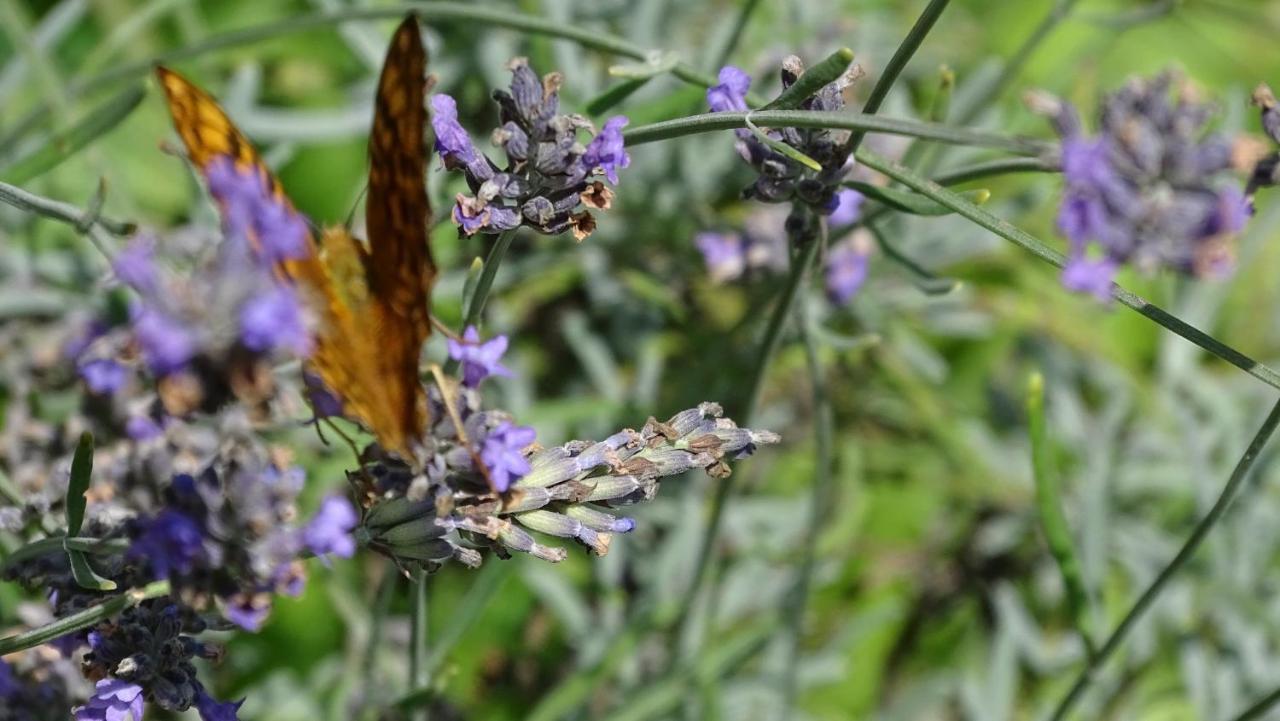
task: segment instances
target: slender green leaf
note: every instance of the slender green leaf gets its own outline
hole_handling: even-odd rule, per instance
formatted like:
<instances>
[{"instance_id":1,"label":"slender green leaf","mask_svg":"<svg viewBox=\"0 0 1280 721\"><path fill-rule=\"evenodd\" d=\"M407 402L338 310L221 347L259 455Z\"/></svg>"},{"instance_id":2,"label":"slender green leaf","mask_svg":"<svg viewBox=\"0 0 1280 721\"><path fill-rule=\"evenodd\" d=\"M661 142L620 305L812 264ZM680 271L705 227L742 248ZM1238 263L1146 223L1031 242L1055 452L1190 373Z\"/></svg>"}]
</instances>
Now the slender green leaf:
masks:
<instances>
[{"instance_id":1,"label":"slender green leaf","mask_svg":"<svg viewBox=\"0 0 1280 721\"><path fill-rule=\"evenodd\" d=\"M816 172L822 172L821 164L799 150L784 142L770 137L753 123L751 119L751 113L748 113L745 122L746 126L757 139L774 151Z\"/></svg>"},{"instance_id":2,"label":"slender green leaf","mask_svg":"<svg viewBox=\"0 0 1280 721\"><path fill-rule=\"evenodd\" d=\"M829 56L812 67L805 70L799 78L776 98L763 106L760 110L786 110L798 108L801 104L823 87L835 81L845 74L854 58L854 52L848 48L840 48Z\"/></svg>"},{"instance_id":3,"label":"slender green leaf","mask_svg":"<svg viewBox=\"0 0 1280 721\"><path fill-rule=\"evenodd\" d=\"M94 441L93 435L87 431L82 433L72 459L69 482L65 504L68 536L75 536L79 534L83 523L86 507L85 495L90 485L93 463Z\"/></svg>"},{"instance_id":4,"label":"slender green leaf","mask_svg":"<svg viewBox=\"0 0 1280 721\"><path fill-rule=\"evenodd\" d=\"M114 590L118 587L115 582L98 575L90 565L87 556L82 552L67 547L66 551L69 559L73 578L78 585L84 588L100 591L109 591Z\"/></svg>"},{"instance_id":5,"label":"slender green leaf","mask_svg":"<svg viewBox=\"0 0 1280 721\"><path fill-rule=\"evenodd\" d=\"M21 184L52 169L90 143L113 129L133 112L145 96L145 90L139 83L131 86L88 114L78 123L66 132L53 135L39 148L17 160L0 166L0 175L12 184Z\"/></svg>"},{"instance_id":6,"label":"slender green leaf","mask_svg":"<svg viewBox=\"0 0 1280 721\"><path fill-rule=\"evenodd\" d=\"M1068 607L1076 629L1092 655L1091 626L1089 619L1089 596L1069 526L1062 507L1061 491L1046 427L1043 376L1037 372L1032 374L1028 382L1027 399L1028 423L1033 473L1036 491L1036 502L1041 528L1048 547L1063 577Z\"/></svg>"},{"instance_id":7,"label":"slender green leaf","mask_svg":"<svg viewBox=\"0 0 1280 721\"><path fill-rule=\"evenodd\" d=\"M624 80L612 86L590 100L585 107L586 114L590 116L598 116L603 114L621 103L649 82L653 78L641 78Z\"/></svg>"}]
</instances>

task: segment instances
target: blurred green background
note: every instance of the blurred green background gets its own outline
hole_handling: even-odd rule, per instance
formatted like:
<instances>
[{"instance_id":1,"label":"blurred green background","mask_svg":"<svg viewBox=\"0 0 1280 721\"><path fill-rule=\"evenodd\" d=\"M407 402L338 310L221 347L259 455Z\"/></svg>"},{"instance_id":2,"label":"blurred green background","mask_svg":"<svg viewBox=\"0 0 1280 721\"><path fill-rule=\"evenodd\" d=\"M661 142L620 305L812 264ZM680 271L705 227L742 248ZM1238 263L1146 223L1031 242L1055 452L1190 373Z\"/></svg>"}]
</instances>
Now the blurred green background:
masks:
<instances>
[{"instance_id":1,"label":"blurred green background","mask_svg":"<svg viewBox=\"0 0 1280 721\"><path fill-rule=\"evenodd\" d=\"M1024 403L1027 375L1045 374L1053 448L1087 581L1097 603L1095 639L1107 632L1210 505L1275 392L1134 313L1063 292L1053 270L997 237L956 218L895 218L885 226L900 249L962 285L948 296L926 296L902 268L876 255L868 284L848 308L830 308L817 286L809 297L836 422L836 492L817 538L817 566L801 639L798 719L1029 719L1042 717L1066 690L1083 657L1034 514ZM773 366L755 425L782 433L783 442L738 465L715 578L719 612L701 649L675 649L670 635L637 622L686 592L712 480L700 475L666 482L657 501L635 509L639 527L598 560L577 547L559 567L521 556L474 571L450 567L431 579L429 608L438 719L671 718L692 697L702 718L777 719L787 654L781 633L748 657L716 660L785 609L805 538L814 463L812 405L802 349L789 335ZM763 319L782 277L713 285L691 239L700 230L737 228L762 209L737 199L750 178L727 133L635 147L614 206L588 241L521 235L499 274L485 328L512 336L511 377L487 390L547 444L603 435L713 399L741 413ZM1227 719L1280 684L1280 490L1268 456L1238 507L1142 623L1082 706L1089 719ZM300 209L319 223L344 222L362 192L373 81L394 19L326 25L185 57L171 63L220 98L241 128L260 146ZM90 115L141 75L85 84L87 78L244 30L316 13L391 6L377 1L0 0L0 163L7 163ZM1260 81L1280 82L1280 2L1083 2L1040 45L997 103L975 109L972 126L1049 138L1047 125L1020 104L1023 91L1041 87L1078 102L1088 118L1100 94L1133 75L1180 67L1221 110L1216 126L1227 134L1259 134L1248 92ZM369 554L316 569L301 600L283 600L261 634L236 636L212 683L224 696L246 696L245 720L344 719L375 711L405 691L408 583L377 593L392 567ZM157 231L217 221L193 175L160 145L175 142L158 88L148 80L144 102L117 127L23 187L82 206L105 178L107 213ZM525 54L539 72L563 71L562 107L576 111L611 84L608 67L625 61L564 41L428 17L427 38L439 89L458 97L463 123L482 142L496 123L488 90L507 85L506 60ZM840 46L851 47L868 73L853 94L862 99L924 2L782 0L758 3L731 58L773 92L779 61L792 52L814 62ZM1239 273L1224 283L1122 273L1121 283L1257 359L1280 361L1277 273L1280 205L1265 191L1239 249ZM881 114L920 118L933 98L942 64L958 74L953 116L1023 43L1055 3L955 0L900 80ZM655 0L528 0L493 5L619 35L642 47L669 50L708 73L737 17L739 2ZM0 207L0 306L16 324L33 296L71 307L93 298L103 261L67 227ZM987 208L1053 243L1058 177L1027 174L969 184L993 191ZM487 247L442 223L432 238L445 273L435 295L436 314L456 325L463 272ZM702 90L661 76L616 108L636 125L703 110ZM348 454L296 433L315 496L340 485ZM448 208L457 180L433 168L429 181L435 208ZM990 157L989 151L950 149L941 168ZM0 587L0 622L11 623L16 591ZM669 673L672 658L691 653L700 672ZM897 154L902 141L872 136L869 147ZM53 111L34 125L23 121L41 104ZM370 621L381 602L390 605L381 628Z\"/></svg>"}]
</instances>

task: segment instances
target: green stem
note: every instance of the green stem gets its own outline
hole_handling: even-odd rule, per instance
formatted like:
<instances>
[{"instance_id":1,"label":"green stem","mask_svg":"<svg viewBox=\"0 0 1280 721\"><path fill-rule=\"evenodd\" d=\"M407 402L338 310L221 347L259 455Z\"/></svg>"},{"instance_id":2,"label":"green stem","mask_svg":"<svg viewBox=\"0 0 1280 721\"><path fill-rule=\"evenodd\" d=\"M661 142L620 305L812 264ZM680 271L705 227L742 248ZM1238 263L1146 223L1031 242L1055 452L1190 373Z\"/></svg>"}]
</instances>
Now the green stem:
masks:
<instances>
[{"instance_id":1,"label":"green stem","mask_svg":"<svg viewBox=\"0 0 1280 721\"><path fill-rule=\"evenodd\" d=\"M931 0L897 48L874 86L862 110L864 114L873 115L877 112L901 73L929 33L938 19L949 3L949 0ZM851 153L859 148L866 134L866 130L856 130L850 137L846 144L846 150Z\"/></svg>"},{"instance_id":2,"label":"green stem","mask_svg":"<svg viewBox=\"0 0 1280 721\"><path fill-rule=\"evenodd\" d=\"M788 278L768 321L761 344L757 353L745 407L739 416L743 426L749 427L756 411L768 369L781 341L782 333L805 284L809 271L825 242L825 220L820 225L824 237L811 239L794 257ZM695 567L689 588L685 592L677 617L681 624L680 637L687 642L692 637L694 625L693 608L702 592L727 503L733 487L730 476L718 478L710 506L710 514L696 553Z\"/></svg>"},{"instance_id":3,"label":"green stem","mask_svg":"<svg viewBox=\"0 0 1280 721\"><path fill-rule=\"evenodd\" d=\"M516 230L509 230L498 235L485 260L484 266L477 281L476 286L464 316L463 329L468 326L477 324L483 312L497 272L515 236Z\"/></svg>"},{"instance_id":4,"label":"green stem","mask_svg":"<svg viewBox=\"0 0 1280 721\"><path fill-rule=\"evenodd\" d=\"M1064 720L1090 685L1103 665L1118 649L1132 628L1157 598L1174 575L1184 567L1235 500L1259 455L1280 422L1280 401L1277 401L1241 457L1214 505L1195 527L1176 555L1159 573L1138 599L1093 658L1088 662L1051 716L1052 721Z\"/></svg>"},{"instance_id":5,"label":"green stem","mask_svg":"<svg viewBox=\"0 0 1280 721\"><path fill-rule=\"evenodd\" d=\"M84 610L59 619L49 624L6 638L0 639L0 656L38 646L63 636L89 627L106 620L146 600L168 595L170 591L169 581L158 581L141 588L132 590Z\"/></svg>"},{"instance_id":6,"label":"green stem","mask_svg":"<svg viewBox=\"0 0 1280 721\"><path fill-rule=\"evenodd\" d=\"M429 680L425 671L429 653L428 640L428 583L429 575L425 571L420 573L418 578L412 581L411 613L410 664L409 674L410 680L408 692L411 694L419 692L427 687ZM425 704L416 716L421 721L425 721L428 715L429 704Z\"/></svg>"},{"instance_id":7,"label":"green stem","mask_svg":"<svg viewBox=\"0 0 1280 721\"><path fill-rule=\"evenodd\" d=\"M1029 251L1038 258L1059 268L1063 267L1065 259L1061 253L1045 244L1025 231L973 204L956 194L927 179L923 178L895 163L870 152L859 151L856 158L866 166L956 211L959 215ZM1274 370L1216 339L1128 290L1113 284L1111 296L1121 303L1187 340L1239 368L1272 387L1280 388L1280 375Z\"/></svg>"},{"instance_id":8,"label":"green stem","mask_svg":"<svg viewBox=\"0 0 1280 721\"><path fill-rule=\"evenodd\" d=\"M211 37L203 42L163 53L139 62L122 64L91 77L77 79L68 84L67 93L71 98L109 86L117 81L144 76L156 65L179 62L209 53L350 21L398 18L415 11L423 21L450 21L488 25L573 41L587 48L638 60L646 60L652 49L640 46L619 37L593 29L580 28L557 21L513 12L506 8L459 2L403 2L375 8L351 8L335 12L318 12ZM46 102L32 110L0 142L1 148L29 130L43 124L52 111ZM704 87L715 84L716 79L685 63L678 63L671 71L672 75L687 83ZM760 97L752 95L747 98L752 105L763 104Z\"/></svg>"},{"instance_id":9,"label":"green stem","mask_svg":"<svg viewBox=\"0 0 1280 721\"><path fill-rule=\"evenodd\" d=\"M1060 172L1059 164L1034 157L1020 157L1018 158L1007 158L977 163L940 174L933 178L933 182L943 186L949 186L993 176L1024 172L1045 173Z\"/></svg>"},{"instance_id":10,"label":"green stem","mask_svg":"<svg viewBox=\"0 0 1280 721\"><path fill-rule=\"evenodd\" d=\"M811 385L815 432L814 479L811 488L810 504L800 564L793 588L780 612L788 644L786 665L783 670L782 693L784 718L789 718L797 695L797 680L804 625L804 618L816 565L817 545L831 506L832 479L833 415L831 403L814 339L810 330L811 320L804 304L800 305L797 321L804 349Z\"/></svg>"},{"instance_id":11,"label":"green stem","mask_svg":"<svg viewBox=\"0 0 1280 721\"><path fill-rule=\"evenodd\" d=\"M1261 718L1273 707L1280 702L1280 688L1277 688L1234 718L1233 721L1253 721Z\"/></svg>"},{"instance_id":12,"label":"green stem","mask_svg":"<svg viewBox=\"0 0 1280 721\"><path fill-rule=\"evenodd\" d=\"M802 110L763 110L747 112L713 112L678 118L635 127L623 132L627 147L701 133L748 127L748 117L756 126L847 129L906 136L952 144L993 148L1024 155L1038 156L1053 148L1050 144L1029 138L1015 137L927 122L881 117L863 113Z\"/></svg>"}]
</instances>

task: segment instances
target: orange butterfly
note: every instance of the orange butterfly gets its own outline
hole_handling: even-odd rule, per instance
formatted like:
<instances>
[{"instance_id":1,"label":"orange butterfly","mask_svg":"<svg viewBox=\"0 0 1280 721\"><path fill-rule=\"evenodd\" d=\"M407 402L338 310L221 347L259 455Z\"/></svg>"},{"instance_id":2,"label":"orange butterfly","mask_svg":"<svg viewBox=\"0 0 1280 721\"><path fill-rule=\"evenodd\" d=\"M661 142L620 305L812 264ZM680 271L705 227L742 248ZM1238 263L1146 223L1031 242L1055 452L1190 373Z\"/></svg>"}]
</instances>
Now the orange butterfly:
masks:
<instances>
[{"instance_id":1,"label":"orange butterfly","mask_svg":"<svg viewBox=\"0 0 1280 721\"><path fill-rule=\"evenodd\" d=\"M429 421L423 389L419 381L419 356L430 331L429 294L437 274L428 243L430 212L425 189L427 111L426 54L421 41L417 16L409 15L398 28L386 55L379 82L369 148L370 165L366 203L367 248L341 226L324 230L319 248L309 233L303 255L278 261L277 274L294 284L318 319L314 352L308 362L326 386L342 400L344 412L369 427L383 447L409 457ZM255 173L277 202L292 211L290 202L251 144L210 96L173 71L159 66L156 72L165 91L173 121L191 159L208 180L212 165L230 158L240 172Z\"/></svg>"}]
</instances>

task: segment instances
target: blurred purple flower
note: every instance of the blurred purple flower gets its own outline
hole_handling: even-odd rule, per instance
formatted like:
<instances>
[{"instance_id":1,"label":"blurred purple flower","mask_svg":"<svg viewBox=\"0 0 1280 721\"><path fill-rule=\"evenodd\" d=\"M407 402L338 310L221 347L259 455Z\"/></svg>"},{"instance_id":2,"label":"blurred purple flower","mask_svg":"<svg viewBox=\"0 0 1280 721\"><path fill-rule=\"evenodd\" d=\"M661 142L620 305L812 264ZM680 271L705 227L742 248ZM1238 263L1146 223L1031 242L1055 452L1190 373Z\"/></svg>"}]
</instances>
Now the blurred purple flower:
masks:
<instances>
[{"instance_id":1,"label":"blurred purple flower","mask_svg":"<svg viewBox=\"0 0 1280 721\"><path fill-rule=\"evenodd\" d=\"M432 114L431 121L435 136L435 147L441 158L448 163L466 166L478 159L470 137L458 121L456 101L450 95L437 93L431 97Z\"/></svg>"},{"instance_id":2,"label":"blurred purple flower","mask_svg":"<svg viewBox=\"0 0 1280 721\"><path fill-rule=\"evenodd\" d=\"M265 352L279 348L286 348L299 355L308 355L311 348L311 339L305 322L303 309L296 292L288 286L277 285L245 303L240 313L241 338L245 346L254 351Z\"/></svg>"},{"instance_id":3,"label":"blurred purple flower","mask_svg":"<svg viewBox=\"0 0 1280 721\"><path fill-rule=\"evenodd\" d=\"M709 88L706 93L706 98L712 112L745 111L749 110L745 98L752 81L750 76L744 71L734 66L725 66L718 73L718 84Z\"/></svg>"},{"instance_id":4,"label":"blurred purple flower","mask_svg":"<svg viewBox=\"0 0 1280 721\"><path fill-rule=\"evenodd\" d=\"M210 161L206 173L210 193L221 205L228 230L231 234L247 238L252 233L258 251L264 260L271 263L304 257L310 252L309 233L305 219L271 191L262 173L251 167L240 168L230 156L219 156Z\"/></svg>"},{"instance_id":5,"label":"blurred purple flower","mask_svg":"<svg viewBox=\"0 0 1280 721\"><path fill-rule=\"evenodd\" d=\"M856 294L866 280L869 261L869 249L862 247L853 239L841 243L832 248L827 259L825 278L827 294L830 300L837 305L845 305Z\"/></svg>"},{"instance_id":6,"label":"blurred purple flower","mask_svg":"<svg viewBox=\"0 0 1280 721\"><path fill-rule=\"evenodd\" d=\"M497 491L504 492L510 488L511 484L528 473L531 467L529 461L521 451L536 440L536 431L532 427L516 426L509 421L504 421L489 432L485 439L480 453L481 459L487 468L489 477Z\"/></svg>"},{"instance_id":7,"label":"blurred purple flower","mask_svg":"<svg viewBox=\"0 0 1280 721\"><path fill-rule=\"evenodd\" d=\"M1069 259L1065 265L1061 276L1064 287L1079 292L1088 292L1101 301L1108 302L1111 298L1111 288L1114 276L1118 269L1118 264L1113 260L1106 258L1091 260L1080 255Z\"/></svg>"},{"instance_id":8,"label":"blurred purple flower","mask_svg":"<svg viewBox=\"0 0 1280 721\"><path fill-rule=\"evenodd\" d=\"M219 702L210 697L202 687L197 689L195 705L202 721L238 721L237 713L244 700L237 702Z\"/></svg>"},{"instance_id":9,"label":"blurred purple flower","mask_svg":"<svg viewBox=\"0 0 1280 721\"><path fill-rule=\"evenodd\" d=\"M123 386L127 377L126 368L121 364L111 359L93 359L82 363L78 367L78 371L90 392L97 395L113 394Z\"/></svg>"},{"instance_id":10,"label":"blurred purple flower","mask_svg":"<svg viewBox=\"0 0 1280 721\"><path fill-rule=\"evenodd\" d=\"M20 688L10 665L0 657L0 699L10 700L19 693Z\"/></svg>"},{"instance_id":11,"label":"blurred purple flower","mask_svg":"<svg viewBox=\"0 0 1280 721\"><path fill-rule=\"evenodd\" d=\"M235 599L229 600L224 607L224 617L242 629L251 632L258 632L269 616L271 611L270 603L248 596L242 596Z\"/></svg>"},{"instance_id":12,"label":"blurred purple flower","mask_svg":"<svg viewBox=\"0 0 1280 721\"><path fill-rule=\"evenodd\" d=\"M850 225L857 221L861 214L861 207L865 198L859 191L846 188L838 191L834 196L836 203L835 207L829 216L829 224L836 227Z\"/></svg>"},{"instance_id":13,"label":"blurred purple flower","mask_svg":"<svg viewBox=\"0 0 1280 721\"><path fill-rule=\"evenodd\" d=\"M316 514L303 530L303 542L310 551L318 556L330 554L343 558L350 558L354 554L356 547L352 532L359 520L357 513L346 498L339 496L330 496L325 498Z\"/></svg>"},{"instance_id":14,"label":"blurred purple flower","mask_svg":"<svg viewBox=\"0 0 1280 721\"><path fill-rule=\"evenodd\" d=\"M126 434L135 441L146 441L160 436L163 432L161 427L154 421L150 418L144 415L133 415L128 418L125 425Z\"/></svg>"},{"instance_id":15,"label":"blurred purple flower","mask_svg":"<svg viewBox=\"0 0 1280 721\"><path fill-rule=\"evenodd\" d=\"M143 307L135 307L133 322L134 334L141 349L145 362L156 375L165 375L181 368L196 354L196 342L181 324L158 311Z\"/></svg>"},{"instance_id":16,"label":"blurred purple flower","mask_svg":"<svg viewBox=\"0 0 1280 721\"><path fill-rule=\"evenodd\" d=\"M719 283L730 281L742 276L746 269L745 243L741 235L734 233L708 232L700 232L695 238L695 244L702 254L712 281Z\"/></svg>"},{"instance_id":17,"label":"blurred purple flower","mask_svg":"<svg viewBox=\"0 0 1280 721\"><path fill-rule=\"evenodd\" d=\"M178 575L190 573L204 556L204 533L197 521L181 511L167 507L153 518L139 520L139 529L129 549L129 556L149 563L157 579L162 580Z\"/></svg>"},{"instance_id":18,"label":"blurred purple flower","mask_svg":"<svg viewBox=\"0 0 1280 721\"><path fill-rule=\"evenodd\" d=\"M628 119L622 116L614 116L607 120L600 132L592 140L579 160L586 172L590 173L598 168L604 171L611 184L619 185L617 169L629 167L630 157L625 149L621 129L628 124Z\"/></svg>"},{"instance_id":19,"label":"blurred purple flower","mask_svg":"<svg viewBox=\"0 0 1280 721\"><path fill-rule=\"evenodd\" d=\"M74 721L142 721L145 703L143 687L114 678L108 677L97 682L94 693L84 705L73 710Z\"/></svg>"},{"instance_id":20,"label":"blurred purple flower","mask_svg":"<svg viewBox=\"0 0 1280 721\"><path fill-rule=\"evenodd\" d=\"M492 375L510 377L513 373L499 361L508 348L508 338L504 335L498 335L482 343L477 328L469 325L465 330L461 341L449 339L447 343L450 358L462 364L463 382L467 387L476 388L486 378Z\"/></svg>"},{"instance_id":21,"label":"blurred purple flower","mask_svg":"<svg viewBox=\"0 0 1280 721\"><path fill-rule=\"evenodd\" d=\"M157 271L154 261L155 242L151 237L137 236L113 259L112 266L113 272L119 280L144 295L154 293L157 286Z\"/></svg>"}]
</instances>

